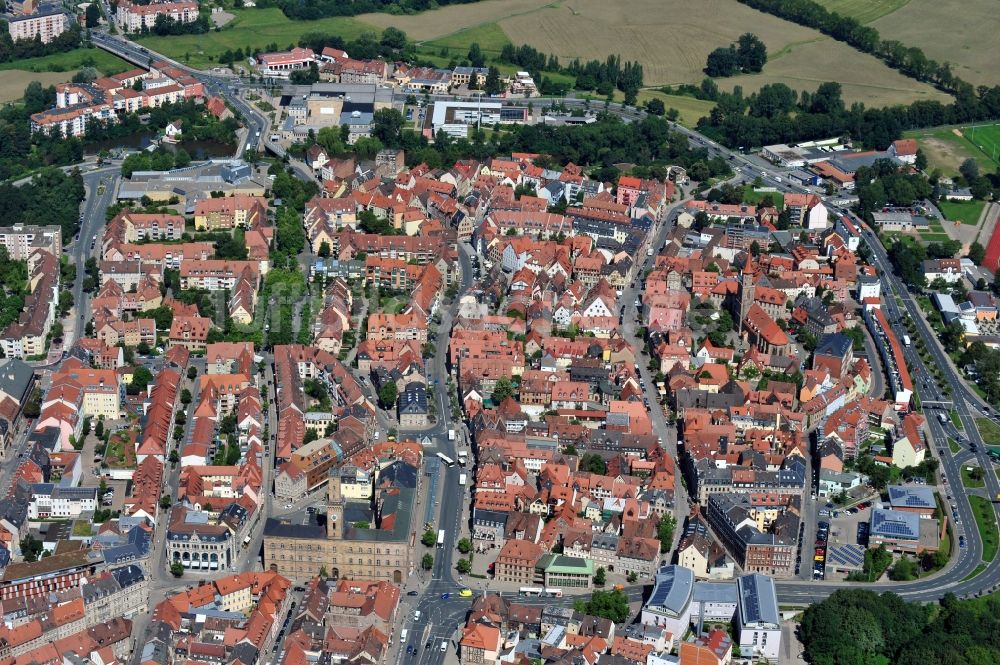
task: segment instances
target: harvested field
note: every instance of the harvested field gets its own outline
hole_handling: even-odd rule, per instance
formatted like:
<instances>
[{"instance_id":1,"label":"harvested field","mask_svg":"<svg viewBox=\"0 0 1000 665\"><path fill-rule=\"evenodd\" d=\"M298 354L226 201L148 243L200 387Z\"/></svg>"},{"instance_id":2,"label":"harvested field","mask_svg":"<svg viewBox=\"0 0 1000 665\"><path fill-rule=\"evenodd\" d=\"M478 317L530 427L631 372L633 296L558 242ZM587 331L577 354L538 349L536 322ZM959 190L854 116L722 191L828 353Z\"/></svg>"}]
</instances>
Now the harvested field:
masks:
<instances>
[{"instance_id":1,"label":"harvested field","mask_svg":"<svg viewBox=\"0 0 1000 665\"><path fill-rule=\"evenodd\" d=\"M788 79L798 89L813 89L821 82L832 79L844 82L847 101L863 100L871 104L903 103L919 99L946 98L928 86L908 80L876 60L814 31L756 11L731 0L707 0L699 5L696 15L686 0L627 0L615 4L600 0L488 0L468 5L454 5L413 16L366 14L357 18L378 27L393 25L405 31L410 37L433 47L447 47L455 56L476 40L488 54L503 45L504 35L515 44L526 43L546 53L555 53L564 63L574 58L601 59L613 54L643 63L646 86L699 82L707 55L711 50L735 41L749 27L766 43L775 63L767 65L759 83L746 83L755 90L769 80ZM881 11L900 4L905 0L882 0ZM861 0L836 0L857 3Z\"/></svg>"},{"instance_id":2,"label":"harvested field","mask_svg":"<svg viewBox=\"0 0 1000 665\"><path fill-rule=\"evenodd\" d=\"M878 29L883 39L896 39L908 45L920 47L928 57L943 62L950 62L956 75L974 84L1000 85L1000 40L996 39L1000 31L1000 13L994 0L970 0L959 5L938 0L911 0L907 4L891 14L875 21L871 25Z\"/></svg>"},{"instance_id":3,"label":"harvested field","mask_svg":"<svg viewBox=\"0 0 1000 665\"><path fill-rule=\"evenodd\" d=\"M546 6L556 6L560 3L552 0L485 0L470 4L449 5L444 8L413 15L399 16L382 13L371 13L359 15L355 18L379 28L393 26L405 31L410 38L417 41L429 41L484 24L491 23L527 12L534 12Z\"/></svg>"},{"instance_id":4,"label":"harvested field","mask_svg":"<svg viewBox=\"0 0 1000 665\"><path fill-rule=\"evenodd\" d=\"M31 81L39 81L43 86L47 86L65 82L72 78L74 72L34 72L19 70L4 70L0 76L0 104L21 99L25 89Z\"/></svg>"},{"instance_id":5,"label":"harvested field","mask_svg":"<svg viewBox=\"0 0 1000 665\"><path fill-rule=\"evenodd\" d=\"M838 13L843 16L852 17L863 23L868 23L894 12L907 4L911 0L817 0L817 2L825 7L830 11Z\"/></svg>"},{"instance_id":6,"label":"harvested field","mask_svg":"<svg viewBox=\"0 0 1000 665\"><path fill-rule=\"evenodd\" d=\"M784 83L796 90L814 90L821 83L832 79L842 83L844 100L849 104L858 101L870 106L883 106L908 103L917 100L937 100L948 102L951 98L928 85L917 82L887 67L875 58L851 49L828 38L793 45L768 61L762 74L741 76L718 80L721 89L731 89L736 85L741 85L746 93L752 92L769 83Z\"/></svg>"}]
</instances>

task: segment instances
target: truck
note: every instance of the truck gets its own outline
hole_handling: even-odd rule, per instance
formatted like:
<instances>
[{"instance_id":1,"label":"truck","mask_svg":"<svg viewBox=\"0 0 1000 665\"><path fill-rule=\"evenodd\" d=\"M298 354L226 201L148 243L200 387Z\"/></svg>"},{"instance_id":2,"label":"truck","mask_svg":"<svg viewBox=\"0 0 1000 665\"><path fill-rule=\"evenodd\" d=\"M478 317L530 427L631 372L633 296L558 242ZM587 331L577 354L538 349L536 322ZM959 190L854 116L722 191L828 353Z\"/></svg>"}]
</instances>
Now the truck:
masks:
<instances>
[{"instance_id":1,"label":"truck","mask_svg":"<svg viewBox=\"0 0 1000 665\"><path fill-rule=\"evenodd\" d=\"M458 450L458 462L462 467L466 466L468 453L465 449Z\"/></svg>"},{"instance_id":2,"label":"truck","mask_svg":"<svg viewBox=\"0 0 1000 665\"><path fill-rule=\"evenodd\" d=\"M909 335L904 334L903 336L903 340L904 346L908 347L911 345L911 341Z\"/></svg>"},{"instance_id":3,"label":"truck","mask_svg":"<svg viewBox=\"0 0 1000 665\"><path fill-rule=\"evenodd\" d=\"M459 477L459 481L458 481L460 486L465 486L467 479L467 474L463 473L461 473Z\"/></svg>"},{"instance_id":4,"label":"truck","mask_svg":"<svg viewBox=\"0 0 1000 665\"><path fill-rule=\"evenodd\" d=\"M455 429L449 429L448 432L448 440L451 441L455 441L456 436L455 431Z\"/></svg>"},{"instance_id":5,"label":"truck","mask_svg":"<svg viewBox=\"0 0 1000 665\"><path fill-rule=\"evenodd\" d=\"M445 536L445 530L441 529L438 533L437 543L437 547L443 547Z\"/></svg>"}]
</instances>

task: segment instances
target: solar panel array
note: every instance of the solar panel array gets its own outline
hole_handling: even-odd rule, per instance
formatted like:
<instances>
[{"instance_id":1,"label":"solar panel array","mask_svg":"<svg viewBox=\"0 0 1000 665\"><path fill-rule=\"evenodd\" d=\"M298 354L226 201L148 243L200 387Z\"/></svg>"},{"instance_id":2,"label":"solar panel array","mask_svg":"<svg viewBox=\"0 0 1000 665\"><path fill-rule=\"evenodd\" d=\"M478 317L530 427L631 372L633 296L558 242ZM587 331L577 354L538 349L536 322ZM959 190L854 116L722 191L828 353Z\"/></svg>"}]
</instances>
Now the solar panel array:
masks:
<instances>
[{"instance_id":1,"label":"solar panel array","mask_svg":"<svg viewBox=\"0 0 1000 665\"><path fill-rule=\"evenodd\" d=\"M656 576L656 582L654 590L649 602L650 605L657 606L662 606L669 594L672 588L675 575L675 568L672 566L664 566L658 572Z\"/></svg>"},{"instance_id":2,"label":"solar panel array","mask_svg":"<svg viewBox=\"0 0 1000 665\"><path fill-rule=\"evenodd\" d=\"M919 531L911 528L910 520L911 516L915 522L920 518L910 513L882 510L875 510L872 519L872 525L871 530L873 534L901 538L913 539L919 537Z\"/></svg>"},{"instance_id":3,"label":"solar panel array","mask_svg":"<svg viewBox=\"0 0 1000 665\"><path fill-rule=\"evenodd\" d=\"M865 549L863 546L854 544L847 544L832 548L828 551L827 560L828 564L856 567L862 567L864 562L864 555Z\"/></svg>"}]
</instances>

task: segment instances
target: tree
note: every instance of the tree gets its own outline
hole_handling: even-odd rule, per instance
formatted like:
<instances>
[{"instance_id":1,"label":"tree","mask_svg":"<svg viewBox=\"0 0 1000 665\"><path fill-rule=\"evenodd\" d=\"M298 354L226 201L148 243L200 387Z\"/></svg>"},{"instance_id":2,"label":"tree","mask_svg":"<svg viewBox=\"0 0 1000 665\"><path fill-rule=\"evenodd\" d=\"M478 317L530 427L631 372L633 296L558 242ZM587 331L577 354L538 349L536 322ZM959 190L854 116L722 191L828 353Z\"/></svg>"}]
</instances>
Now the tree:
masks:
<instances>
[{"instance_id":1,"label":"tree","mask_svg":"<svg viewBox=\"0 0 1000 665\"><path fill-rule=\"evenodd\" d=\"M28 535L20 541L20 547L25 562L36 562L44 549L43 542L30 535Z\"/></svg>"},{"instance_id":2,"label":"tree","mask_svg":"<svg viewBox=\"0 0 1000 665\"><path fill-rule=\"evenodd\" d=\"M985 248L978 242L974 241L971 245L968 254L969 259L977 266L981 266L985 256Z\"/></svg>"},{"instance_id":3,"label":"tree","mask_svg":"<svg viewBox=\"0 0 1000 665\"><path fill-rule=\"evenodd\" d=\"M980 171L978 163L975 159L970 157L964 160L960 165L959 170L961 174L969 184L978 179L980 175Z\"/></svg>"},{"instance_id":4,"label":"tree","mask_svg":"<svg viewBox=\"0 0 1000 665\"><path fill-rule=\"evenodd\" d=\"M190 404L193 398L190 389L184 388L181 392L180 399L181 403L186 406Z\"/></svg>"},{"instance_id":5,"label":"tree","mask_svg":"<svg viewBox=\"0 0 1000 665\"><path fill-rule=\"evenodd\" d=\"M387 381L379 388L379 399L384 407L387 409L392 408L395 406L398 395L398 389L395 383L391 381Z\"/></svg>"},{"instance_id":6,"label":"tree","mask_svg":"<svg viewBox=\"0 0 1000 665\"><path fill-rule=\"evenodd\" d=\"M718 48L709 53L706 63L705 72L709 77L727 77L732 76L740 71L740 62L736 49L732 46Z\"/></svg>"},{"instance_id":7,"label":"tree","mask_svg":"<svg viewBox=\"0 0 1000 665\"><path fill-rule=\"evenodd\" d=\"M482 68L485 64L485 57L478 42L473 42L469 48L467 56L472 67Z\"/></svg>"},{"instance_id":8,"label":"tree","mask_svg":"<svg viewBox=\"0 0 1000 665\"><path fill-rule=\"evenodd\" d=\"M428 571L432 569L434 563L434 559L433 554L427 553L422 556L421 562L421 566L423 570Z\"/></svg>"},{"instance_id":9,"label":"tree","mask_svg":"<svg viewBox=\"0 0 1000 665\"><path fill-rule=\"evenodd\" d=\"M176 465L179 461L179 454L176 448L170 451L168 459L172 465Z\"/></svg>"},{"instance_id":10,"label":"tree","mask_svg":"<svg viewBox=\"0 0 1000 665\"><path fill-rule=\"evenodd\" d=\"M471 572L472 568L472 564L469 560L464 558L460 558L456 563L456 570L461 574L467 574Z\"/></svg>"},{"instance_id":11,"label":"tree","mask_svg":"<svg viewBox=\"0 0 1000 665\"><path fill-rule=\"evenodd\" d=\"M651 98L646 103L646 109L648 113L659 116L665 115L666 110L663 101L657 98Z\"/></svg>"},{"instance_id":12,"label":"tree","mask_svg":"<svg viewBox=\"0 0 1000 665\"><path fill-rule=\"evenodd\" d=\"M598 586L604 586L606 583L606 572L604 567L598 567L595 573L594 580L594 584Z\"/></svg>"},{"instance_id":13,"label":"tree","mask_svg":"<svg viewBox=\"0 0 1000 665\"><path fill-rule=\"evenodd\" d=\"M432 529L427 529L423 534L421 538L421 543L428 547L432 547L436 544L437 540L437 536L436 532Z\"/></svg>"},{"instance_id":14,"label":"tree","mask_svg":"<svg viewBox=\"0 0 1000 665\"><path fill-rule=\"evenodd\" d=\"M180 561L175 561L170 565L170 570L171 574L178 578L182 576L184 572L184 567Z\"/></svg>"},{"instance_id":15,"label":"tree","mask_svg":"<svg viewBox=\"0 0 1000 665\"><path fill-rule=\"evenodd\" d=\"M513 384L509 378L504 376L497 380L492 395L492 400L494 405L498 405L514 394Z\"/></svg>"},{"instance_id":16,"label":"tree","mask_svg":"<svg viewBox=\"0 0 1000 665\"><path fill-rule=\"evenodd\" d=\"M468 554L472 549L472 544L468 538L461 538L457 544L457 548L461 554Z\"/></svg>"},{"instance_id":17,"label":"tree","mask_svg":"<svg viewBox=\"0 0 1000 665\"><path fill-rule=\"evenodd\" d=\"M165 510L170 508L173 502L169 495L163 495L160 497L159 504L160 508Z\"/></svg>"},{"instance_id":18,"label":"tree","mask_svg":"<svg viewBox=\"0 0 1000 665\"><path fill-rule=\"evenodd\" d=\"M82 438L84 438L90 434L92 423L92 417L88 416L84 418L81 435L82 433Z\"/></svg>"},{"instance_id":19,"label":"tree","mask_svg":"<svg viewBox=\"0 0 1000 665\"><path fill-rule=\"evenodd\" d=\"M322 258L328 258L331 254L331 247L328 241L325 240L321 242L318 252L318 256Z\"/></svg>"},{"instance_id":20,"label":"tree","mask_svg":"<svg viewBox=\"0 0 1000 665\"><path fill-rule=\"evenodd\" d=\"M490 66L485 80L484 91L490 96L499 95L503 90L503 84L501 80L499 70L494 66Z\"/></svg>"},{"instance_id":21,"label":"tree","mask_svg":"<svg viewBox=\"0 0 1000 665\"><path fill-rule=\"evenodd\" d=\"M740 36L738 40L737 55L740 66L743 71L747 73L758 73L762 71L763 67L767 60L767 52L765 44L754 34L749 32Z\"/></svg>"},{"instance_id":22,"label":"tree","mask_svg":"<svg viewBox=\"0 0 1000 665\"><path fill-rule=\"evenodd\" d=\"M98 439L102 439L104 435L105 429L103 421L99 419L95 427L95 435Z\"/></svg>"},{"instance_id":23,"label":"tree","mask_svg":"<svg viewBox=\"0 0 1000 665\"><path fill-rule=\"evenodd\" d=\"M594 616L605 618L618 623L624 623L628 618L630 614L628 597L623 590L616 589L608 591L594 590L590 601L578 600L574 602L573 606L575 610Z\"/></svg>"},{"instance_id":24,"label":"tree","mask_svg":"<svg viewBox=\"0 0 1000 665\"><path fill-rule=\"evenodd\" d=\"M580 459L579 467L581 471L589 472L599 475L605 475L607 468L604 459L599 455L595 453L589 453L582 456Z\"/></svg>"},{"instance_id":25,"label":"tree","mask_svg":"<svg viewBox=\"0 0 1000 665\"><path fill-rule=\"evenodd\" d=\"M388 146L399 145L401 138L401 131L405 124L405 120L402 114L398 110L391 108L384 108L376 111L373 116L372 135L380 141L384 145Z\"/></svg>"},{"instance_id":26,"label":"tree","mask_svg":"<svg viewBox=\"0 0 1000 665\"><path fill-rule=\"evenodd\" d=\"M87 28L93 28L99 25L101 13L97 3L91 3L87 8L85 14L85 24Z\"/></svg>"},{"instance_id":27,"label":"tree","mask_svg":"<svg viewBox=\"0 0 1000 665\"><path fill-rule=\"evenodd\" d=\"M197 368L193 366L190 366L187 371L187 377L189 380L193 380L197 375Z\"/></svg>"},{"instance_id":28,"label":"tree","mask_svg":"<svg viewBox=\"0 0 1000 665\"><path fill-rule=\"evenodd\" d=\"M672 541L676 523L676 519L672 513L666 512L661 518L658 524L657 531L657 536L661 544L661 552L664 553L669 551L672 545Z\"/></svg>"},{"instance_id":29,"label":"tree","mask_svg":"<svg viewBox=\"0 0 1000 665\"><path fill-rule=\"evenodd\" d=\"M41 401L41 392L40 388L36 386L22 410L24 417L31 419L36 418L40 415ZM998 277L1000 277L1000 271L998 271Z\"/></svg>"}]
</instances>

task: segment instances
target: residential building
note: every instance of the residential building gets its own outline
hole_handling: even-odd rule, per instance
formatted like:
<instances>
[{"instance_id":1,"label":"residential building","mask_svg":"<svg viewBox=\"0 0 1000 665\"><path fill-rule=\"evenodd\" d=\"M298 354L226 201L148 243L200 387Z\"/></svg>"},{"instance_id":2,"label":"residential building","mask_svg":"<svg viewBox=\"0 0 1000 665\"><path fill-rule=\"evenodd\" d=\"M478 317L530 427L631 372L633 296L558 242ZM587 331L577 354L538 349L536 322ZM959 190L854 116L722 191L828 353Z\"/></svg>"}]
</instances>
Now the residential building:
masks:
<instances>
[{"instance_id":1,"label":"residential building","mask_svg":"<svg viewBox=\"0 0 1000 665\"><path fill-rule=\"evenodd\" d=\"M144 29L153 29L158 16L165 16L178 23L190 23L198 20L199 8L198 2L193 1L159 2L148 4L134 4L128 0L121 0L117 5L115 20L118 29L127 32L138 32Z\"/></svg>"},{"instance_id":2,"label":"residential building","mask_svg":"<svg viewBox=\"0 0 1000 665\"><path fill-rule=\"evenodd\" d=\"M27 15L6 18L11 41L40 39L43 44L47 44L69 29L70 24L69 19L62 11L48 9Z\"/></svg>"}]
</instances>

